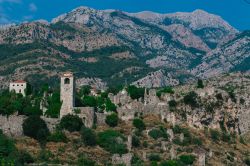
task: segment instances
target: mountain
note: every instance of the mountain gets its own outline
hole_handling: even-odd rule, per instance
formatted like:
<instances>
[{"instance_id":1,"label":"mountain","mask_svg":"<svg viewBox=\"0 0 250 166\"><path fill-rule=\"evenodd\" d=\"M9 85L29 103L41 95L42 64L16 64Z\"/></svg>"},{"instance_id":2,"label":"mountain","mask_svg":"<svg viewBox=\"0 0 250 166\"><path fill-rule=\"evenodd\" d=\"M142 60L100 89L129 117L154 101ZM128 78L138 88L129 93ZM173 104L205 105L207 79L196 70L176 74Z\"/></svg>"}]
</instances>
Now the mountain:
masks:
<instances>
[{"instance_id":1,"label":"mountain","mask_svg":"<svg viewBox=\"0 0 250 166\"><path fill-rule=\"evenodd\" d=\"M12 26L0 29L0 72L1 88L7 87L9 80L22 79L26 79L33 84L43 83L48 81L55 82L60 72L69 71L73 71L80 82L94 82L89 79L98 80L96 85L107 84L110 86L122 84L126 81L130 83L140 81L144 81L156 87L175 85L177 81L183 82L191 80L205 72L200 66L216 50L225 49L227 43L234 42L235 38L244 36L226 22L221 17L199 10L189 13L160 14L150 12L132 13L128 13L116 10L97 10L86 7L79 7L68 13L63 14L54 19L49 23L43 20ZM150 76L150 73L156 73L156 77ZM151 81L155 78L159 79L159 81Z\"/></svg>"},{"instance_id":2,"label":"mountain","mask_svg":"<svg viewBox=\"0 0 250 166\"><path fill-rule=\"evenodd\" d=\"M226 40L228 40L227 36L233 35L237 33L238 31L230 25L224 20L220 17L216 15L210 14L202 10L196 10L190 13L182 12L171 14L162 14L150 12L146 11L147 12L142 12L131 14L130 15L143 20L157 25L169 32L175 39L183 43L185 46L197 48L206 51L210 51L210 49L214 49L217 45Z\"/></svg>"},{"instance_id":3,"label":"mountain","mask_svg":"<svg viewBox=\"0 0 250 166\"><path fill-rule=\"evenodd\" d=\"M249 63L250 65L250 31L246 31L239 34L234 38L216 49L210 52L205 56L203 57L202 62L202 63L192 70L192 73L198 76L203 78L207 78L219 75L219 74L237 71L246 71L250 70Z\"/></svg>"}]
</instances>

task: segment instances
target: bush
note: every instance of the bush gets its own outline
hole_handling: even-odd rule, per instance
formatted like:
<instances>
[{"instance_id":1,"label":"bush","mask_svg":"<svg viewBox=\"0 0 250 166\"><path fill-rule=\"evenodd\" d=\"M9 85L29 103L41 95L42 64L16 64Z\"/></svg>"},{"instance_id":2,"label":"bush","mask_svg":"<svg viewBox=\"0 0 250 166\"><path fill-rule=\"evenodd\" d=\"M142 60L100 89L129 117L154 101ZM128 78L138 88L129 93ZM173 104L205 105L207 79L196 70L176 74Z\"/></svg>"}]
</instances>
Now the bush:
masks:
<instances>
[{"instance_id":1,"label":"bush","mask_svg":"<svg viewBox=\"0 0 250 166\"><path fill-rule=\"evenodd\" d=\"M135 147L139 147L140 145L140 140L137 136L133 135L135 136L132 136L132 146Z\"/></svg>"},{"instance_id":2,"label":"bush","mask_svg":"<svg viewBox=\"0 0 250 166\"><path fill-rule=\"evenodd\" d=\"M64 142L64 143L68 142L68 140L65 134L61 131L56 131L56 132L52 134L48 137L48 141L53 142Z\"/></svg>"},{"instance_id":3,"label":"bush","mask_svg":"<svg viewBox=\"0 0 250 166\"><path fill-rule=\"evenodd\" d=\"M161 97L161 94L164 93L174 94L174 90L170 87L166 87L162 89L158 91L157 91L156 95L159 97Z\"/></svg>"},{"instance_id":4,"label":"bush","mask_svg":"<svg viewBox=\"0 0 250 166\"><path fill-rule=\"evenodd\" d=\"M18 162L19 163L23 165L25 164L29 164L34 162L34 160L30 154L28 152L24 151L19 151L18 154L17 158Z\"/></svg>"},{"instance_id":5,"label":"bush","mask_svg":"<svg viewBox=\"0 0 250 166\"><path fill-rule=\"evenodd\" d=\"M133 86L129 86L127 89L128 93L132 99L136 99L143 98L144 97L144 93L145 89L143 88L137 88L136 86L132 85Z\"/></svg>"},{"instance_id":6,"label":"bush","mask_svg":"<svg viewBox=\"0 0 250 166\"><path fill-rule=\"evenodd\" d=\"M85 145L90 146L95 146L96 144L96 135L94 131L88 128L84 127L81 129L81 137Z\"/></svg>"},{"instance_id":7,"label":"bush","mask_svg":"<svg viewBox=\"0 0 250 166\"><path fill-rule=\"evenodd\" d=\"M1 130L0 131L0 159L5 158L7 158L13 154L16 150L15 146L13 141L9 139L3 134Z\"/></svg>"},{"instance_id":8,"label":"bush","mask_svg":"<svg viewBox=\"0 0 250 166\"><path fill-rule=\"evenodd\" d=\"M245 161L244 161L247 166L250 166L250 158L246 158Z\"/></svg>"},{"instance_id":9,"label":"bush","mask_svg":"<svg viewBox=\"0 0 250 166\"><path fill-rule=\"evenodd\" d=\"M161 159L159 155L160 154L150 154L148 157L150 161L160 161Z\"/></svg>"},{"instance_id":10,"label":"bush","mask_svg":"<svg viewBox=\"0 0 250 166\"><path fill-rule=\"evenodd\" d=\"M107 116L105 121L107 125L108 124L110 127L114 127L118 125L118 119L119 121L118 116L116 113L112 113L112 114Z\"/></svg>"},{"instance_id":11,"label":"bush","mask_svg":"<svg viewBox=\"0 0 250 166\"><path fill-rule=\"evenodd\" d=\"M120 133L116 131L112 130L106 130L106 131L98 133L98 144L107 151L113 154L119 153L117 154L123 154L127 153L126 143L125 145L124 143L124 139L125 140L124 136Z\"/></svg>"},{"instance_id":12,"label":"bush","mask_svg":"<svg viewBox=\"0 0 250 166\"><path fill-rule=\"evenodd\" d=\"M83 156L79 157L79 158L77 162L77 165L82 166L95 166L95 164L96 166L95 161L93 161Z\"/></svg>"},{"instance_id":13,"label":"bush","mask_svg":"<svg viewBox=\"0 0 250 166\"><path fill-rule=\"evenodd\" d=\"M146 129L144 128L146 128L144 123L142 119L137 119L139 118L133 120L133 126L137 128L137 129L141 131L144 130Z\"/></svg>"},{"instance_id":14,"label":"bush","mask_svg":"<svg viewBox=\"0 0 250 166\"><path fill-rule=\"evenodd\" d=\"M49 137L49 130L44 120L42 119L38 116L30 116L24 121L22 126L23 128L24 135L28 136L35 139L39 141L39 142L46 141L48 135Z\"/></svg>"},{"instance_id":15,"label":"bush","mask_svg":"<svg viewBox=\"0 0 250 166\"><path fill-rule=\"evenodd\" d=\"M168 138L167 132L166 134L164 131L157 129L153 129L149 131L149 136L156 140L163 137L164 138Z\"/></svg>"},{"instance_id":16,"label":"bush","mask_svg":"<svg viewBox=\"0 0 250 166\"><path fill-rule=\"evenodd\" d=\"M164 161L159 165L162 166L180 166L179 162L174 160L167 160L169 161Z\"/></svg>"},{"instance_id":17,"label":"bush","mask_svg":"<svg viewBox=\"0 0 250 166\"><path fill-rule=\"evenodd\" d=\"M183 163L187 165L189 165L193 164L195 160L195 156L191 155L181 155L179 158L179 160Z\"/></svg>"},{"instance_id":18,"label":"bush","mask_svg":"<svg viewBox=\"0 0 250 166\"><path fill-rule=\"evenodd\" d=\"M223 132L222 135L222 141L227 142L229 143L231 140L231 135L225 132Z\"/></svg>"},{"instance_id":19,"label":"bush","mask_svg":"<svg viewBox=\"0 0 250 166\"><path fill-rule=\"evenodd\" d=\"M220 132L217 130L210 129L210 135L214 142L215 141L219 141L220 137Z\"/></svg>"},{"instance_id":20,"label":"bush","mask_svg":"<svg viewBox=\"0 0 250 166\"><path fill-rule=\"evenodd\" d=\"M197 97L199 96L194 92L193 91L189 93L185 96L184 97L184 102L186 105L190 105L193 109L194 108L198 107Z\"/></svg>"},{"instance_id":21,"label":"bush","mask_svg":"<svg viewBox=\"0 0 250 166\"><path fill-rule=\"evenodd\" d=\"M172 100L168 102L170 108L175 108L177 106L177 102L174 100Z\"/></svg>"},{"instance_id":22,"label":"bush","mask_svg":"<svg viewBox=\"0 0 250 166\"><path fill-rule=\"evenodd\" d=\"M202 80L200 79L198 79L197 86L197 88L202 88L200 89L204 88L204 85Z\"/></svg>"},{"instance_id":23,"label":"bush","mask_svg":"<svg viewBox=\"0 0 250 166\"><path fill-rule=\"evenodd\" d=\"M77 131L81 131L80 130L83 125L83 123L81 119L76 115L67 115L65 116L61 119L60 124L59 124L61 128L67 130L71 132Z\"/></svg>"}]
</instances>

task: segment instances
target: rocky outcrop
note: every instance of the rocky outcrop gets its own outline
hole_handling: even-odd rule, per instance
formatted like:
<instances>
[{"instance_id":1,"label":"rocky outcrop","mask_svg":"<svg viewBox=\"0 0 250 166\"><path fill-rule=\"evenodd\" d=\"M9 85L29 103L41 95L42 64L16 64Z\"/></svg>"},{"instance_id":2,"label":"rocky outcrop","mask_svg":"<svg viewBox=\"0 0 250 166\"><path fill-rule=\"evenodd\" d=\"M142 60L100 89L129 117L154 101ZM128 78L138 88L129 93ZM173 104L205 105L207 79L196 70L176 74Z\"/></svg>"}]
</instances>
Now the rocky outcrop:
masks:
<instances>
[{"instance_id":1,"label":"rocky outcrop","mask_svg":"<svg viewBox=\"0 0 250 166\"><path fill-rule=\"evenodd\" d=\"M179 84L179 82L178 80L173 78L171 74L164 74L166 73L162 70L157 71L152 73L150 73L145 77L131 84L139 87L154 88L169 86L175 86Z\"/></svg>"}]
</instances>

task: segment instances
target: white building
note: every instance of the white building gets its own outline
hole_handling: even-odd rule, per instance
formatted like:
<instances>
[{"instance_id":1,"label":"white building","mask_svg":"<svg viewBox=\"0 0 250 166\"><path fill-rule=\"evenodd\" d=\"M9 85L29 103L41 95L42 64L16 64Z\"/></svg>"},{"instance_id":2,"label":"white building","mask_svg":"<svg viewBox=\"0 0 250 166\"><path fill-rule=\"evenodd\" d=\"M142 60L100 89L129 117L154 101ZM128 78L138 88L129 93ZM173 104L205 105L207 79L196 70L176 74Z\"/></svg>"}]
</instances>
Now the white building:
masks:
<instances>
[{"instance_id":1,"label":"white building","mask_svg":"<svg viewBox=\"0 0 250 166\"><path fill-rule=\"evenodd\" d=\"M27 82L22 80L16 80L18 81L11 82L9 88L10 92L13 91L17 92L15 93L19 93L22 94L24 97L25 95L25 90L27 86Z\"/></svg>"}]
</instances>

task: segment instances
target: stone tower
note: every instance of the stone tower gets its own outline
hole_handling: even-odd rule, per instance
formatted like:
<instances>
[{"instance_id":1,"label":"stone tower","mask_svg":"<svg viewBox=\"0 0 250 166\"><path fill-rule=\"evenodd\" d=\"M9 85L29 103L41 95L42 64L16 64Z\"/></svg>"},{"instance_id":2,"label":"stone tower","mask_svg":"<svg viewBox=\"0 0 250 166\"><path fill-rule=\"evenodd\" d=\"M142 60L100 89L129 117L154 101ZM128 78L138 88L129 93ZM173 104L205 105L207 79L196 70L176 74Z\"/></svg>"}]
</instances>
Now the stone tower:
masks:
<instances>
[{"instance_id":1,"label":"stone tower","mask_svg":"<svg viewBox=\"0 0 250 166\"><path fill-rule=\"evenodd\" d=\"M74 91L75 85L73 74L74 73L68 72L63 74L62 73L61 79L60 96L60 98L62 102L62 104L60 112L60 118L68 114L72 114L73 112L74 105L75 101Z\"/></svg>"}]
</instances>

